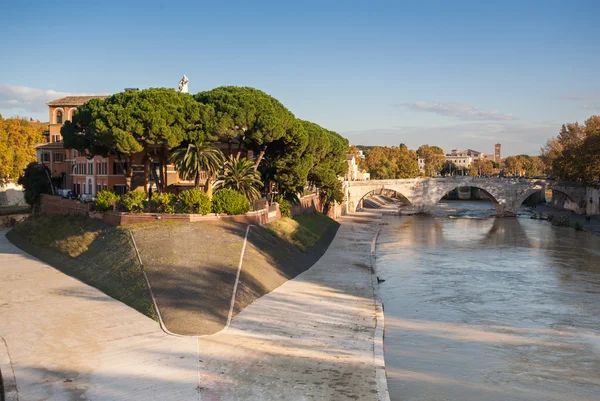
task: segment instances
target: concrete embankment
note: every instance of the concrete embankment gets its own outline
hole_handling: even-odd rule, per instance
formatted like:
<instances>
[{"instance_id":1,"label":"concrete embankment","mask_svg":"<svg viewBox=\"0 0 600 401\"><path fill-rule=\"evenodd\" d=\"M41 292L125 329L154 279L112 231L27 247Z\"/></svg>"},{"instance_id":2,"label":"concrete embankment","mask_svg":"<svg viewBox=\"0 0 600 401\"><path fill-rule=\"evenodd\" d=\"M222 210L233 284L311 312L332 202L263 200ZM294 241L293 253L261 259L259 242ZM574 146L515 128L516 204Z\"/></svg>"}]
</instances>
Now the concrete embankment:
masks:
<instances>
[{"instance_id":1,"label":"concrete embankment","mask_svg":"<svg viewBox=\"0 0 600 401\"><path fill-rule=\"evenodd\" d=\"M571 226L596 235L600 235L600 216L590 216L588 222L585 215L575 213L569 210L558 208L548 204L544 205L539 205L534 208L529 209L528 214L535 218L539 218L548 220L551 219L555 219L556 223L554 224Z\"/></svg>"},{"instance_id":2,"label":"concrete embankment","mask_svg":"<svg viewBox=\"0 0 600 401\"><path fill-rule=\"evenodd\" d=\"M168 336L155 322L94 288L74 279L27 255L0 236L0 335L6 340L11 357L21 401L49 399L140 400L150 399L205 400L386 400L385 376L381 374L381 354L376 358L377 317L370 258L373 237L379 223L379 214L361 214L340 218L341 226L327 251L310 269L258 299L235 316L230 327L216 335L198 338Z\"/></svg>"}]
</instances>

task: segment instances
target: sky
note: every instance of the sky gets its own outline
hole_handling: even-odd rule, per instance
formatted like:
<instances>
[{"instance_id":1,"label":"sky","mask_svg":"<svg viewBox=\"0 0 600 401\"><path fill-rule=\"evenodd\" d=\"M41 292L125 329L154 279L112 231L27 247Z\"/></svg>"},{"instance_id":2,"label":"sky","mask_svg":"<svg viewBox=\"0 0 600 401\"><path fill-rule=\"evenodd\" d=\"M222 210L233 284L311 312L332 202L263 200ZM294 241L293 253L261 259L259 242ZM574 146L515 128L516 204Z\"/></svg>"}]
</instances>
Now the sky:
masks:
<instances>
[{"instance_id":1,"label":"sky","mask_svg":"<svg viewBox=\"0 0 600 401\"><path fill-rule=\"evenodd\" d=\"M600 112L600 1L511 1L310 1L168 2L108 1L96 2L4 2L0 7L0 113L5 117L18 115L48 121L47 101L73 94L112 94L127 88L176 87L183 74L187 74L191 94L224 85L254 86L277 98L299 118L310 120L347 137L353 145L396 145L403 143L414 149L423 144L438 145L445 150L470 148L492 154L494 143L502 143L504 156L523 153L535 155L548 138L557 134L562 123L580 121Z\"/></svg>"}]
</instances>

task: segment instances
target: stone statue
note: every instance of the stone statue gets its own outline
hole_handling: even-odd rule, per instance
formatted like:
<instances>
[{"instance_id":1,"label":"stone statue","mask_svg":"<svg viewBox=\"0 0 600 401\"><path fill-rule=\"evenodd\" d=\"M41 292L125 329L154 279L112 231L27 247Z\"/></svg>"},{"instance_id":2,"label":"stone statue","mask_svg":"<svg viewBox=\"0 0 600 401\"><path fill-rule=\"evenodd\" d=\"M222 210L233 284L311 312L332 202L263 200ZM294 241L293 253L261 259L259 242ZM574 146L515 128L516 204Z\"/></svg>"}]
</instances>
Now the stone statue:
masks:
<instances>
[{"instance_id":1,"label":"stone statue","mask_svg":"<svg viewBox=\"0 0 600 401\"><path fill-rule=\"evenodd\" d=\"M183 75L182 79L179 81L179 85L178 86L179 92L186 93L188 93L188 87L189 79L185 76L187 75Z\"/></svg>"}]
</instances>

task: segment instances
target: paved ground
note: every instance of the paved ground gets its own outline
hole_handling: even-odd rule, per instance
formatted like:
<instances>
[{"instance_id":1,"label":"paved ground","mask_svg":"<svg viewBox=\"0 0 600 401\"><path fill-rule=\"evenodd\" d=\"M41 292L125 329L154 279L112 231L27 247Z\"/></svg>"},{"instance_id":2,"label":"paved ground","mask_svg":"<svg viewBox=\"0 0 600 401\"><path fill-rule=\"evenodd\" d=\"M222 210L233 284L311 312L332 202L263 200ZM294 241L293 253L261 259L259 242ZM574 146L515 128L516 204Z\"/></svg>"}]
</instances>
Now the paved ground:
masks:
<instances>
[{"instance_id":1,"label":"paved ground","mask_svg":"<svg viewBox=\"0 0 600 401\"><path fill-rule=\"evenodd\" d=\"M370 271L368 267L370 242L378 219L363 214L342 219L342 226L326 254L309 270L263 297L236 316L230 329L214 336L200 338L168 336L160 330L157 323L98 291L24 254L0 235L0 334L6 342L16 377L20 401L55 400L215 400L377 400L373 350L375 315Z\"/></svg>"}]
</instances>

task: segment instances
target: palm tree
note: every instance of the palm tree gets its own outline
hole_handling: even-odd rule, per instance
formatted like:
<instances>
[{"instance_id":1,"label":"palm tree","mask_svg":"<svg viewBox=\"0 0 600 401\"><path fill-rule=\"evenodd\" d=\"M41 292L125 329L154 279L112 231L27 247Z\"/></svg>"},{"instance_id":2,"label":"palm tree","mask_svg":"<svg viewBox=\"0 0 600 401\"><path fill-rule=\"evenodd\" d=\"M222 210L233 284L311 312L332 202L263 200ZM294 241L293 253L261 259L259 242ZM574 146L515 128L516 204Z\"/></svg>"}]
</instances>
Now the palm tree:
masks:
<instances>
[{"instance_id":1,"label":"palm tree","mask_svg":"<svg viewBox=\"0 0 600 401\"><path fill-rule=\"evenodd\" d=\"M177 171L181 174L182 178L188 180L193 179L196 190L200 187L200 179L202 171L207 173L207 178L205 186L205 190L210 198L212 194L212 182L217 173L221 168L224 158L221 151L213 147L211 143L201 140L196 140L189 143L174 150L170 159L174 164Z\"/></svg>"},{"instance_id":2,"label":"palm tree","mask_svg":"<svg viewBox=\"0 0 600 401\"><path fill-rule=\"evenodd\" d=\"M238 154L235 156L230 155L225 162L221 173L215 185L215 189L220 188L225 188L232 189L246 196L251 201L260 198L259 188L263 185L260 178L260 173L254 170L254 163L250 160L246 158L241 158Z\"/></svg>"}]
</instances>

